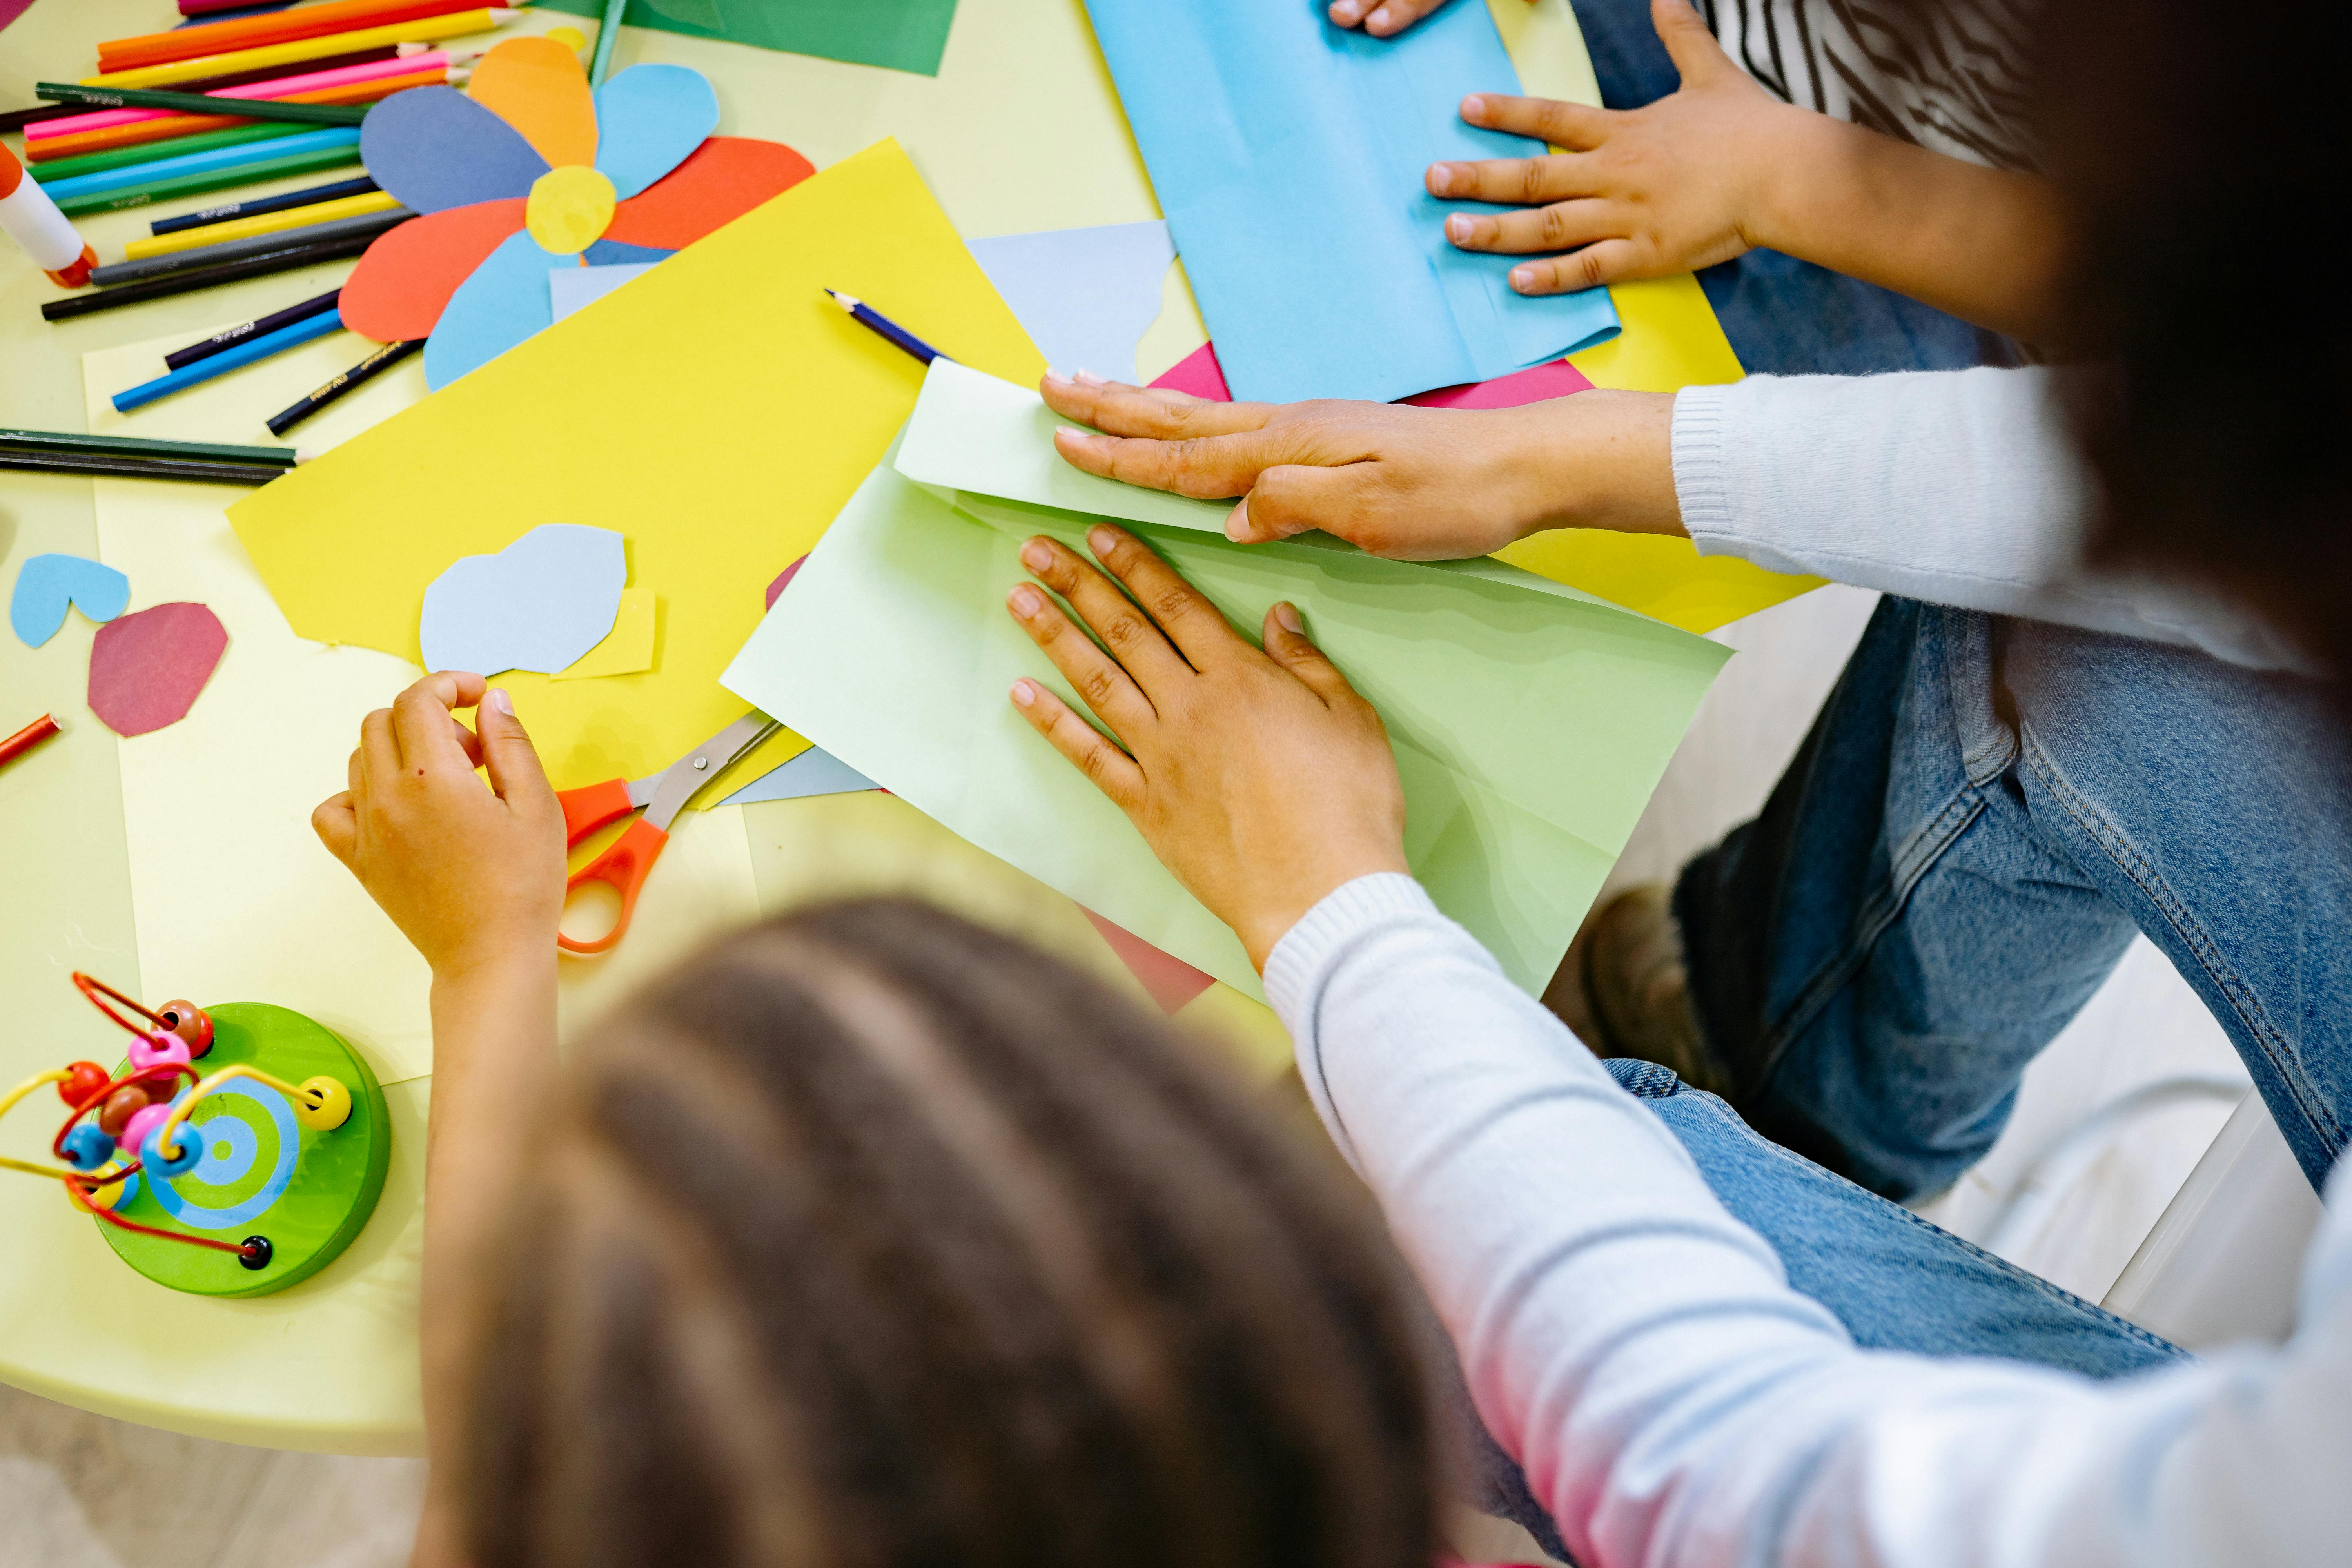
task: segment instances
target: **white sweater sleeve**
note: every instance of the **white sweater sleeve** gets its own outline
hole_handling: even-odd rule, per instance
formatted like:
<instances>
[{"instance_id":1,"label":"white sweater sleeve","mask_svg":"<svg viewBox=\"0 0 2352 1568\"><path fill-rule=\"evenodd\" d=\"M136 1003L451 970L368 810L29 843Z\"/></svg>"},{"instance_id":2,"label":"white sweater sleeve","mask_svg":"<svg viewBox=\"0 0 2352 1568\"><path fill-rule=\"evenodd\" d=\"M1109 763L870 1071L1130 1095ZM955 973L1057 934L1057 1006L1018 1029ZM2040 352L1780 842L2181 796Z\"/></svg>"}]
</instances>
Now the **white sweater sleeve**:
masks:
<instances>
[{"instance_id":1,"label":"white sweater sleeve","mask_svg":"<svg viewBox=\"0 0 2352 1568\"><path fill-rule=\"evenodd\" d=\"M2188 587L2090 568L2084 554L2099 503L2098 482L2076 452L2053 399L2059 371L1980 368L1864 376L1749 377L1735 384L1685 388L1675 396L1671 459L1683 521L1701 552L1736 555L1773 571L1816 574L1912 598L2195 647L2225 660L2266 668L2302 667L2294 650L2238 605Z\"/></svg>"},{"instance_id":2,"label":"white sweater sleeve","mask_svg":"<svg viewBox=\"0 0 2352 1568\"><path fill-rule=\"evenodd\" d=\"M1365 877L1332 893L1277 944L1265 971L1266 992L1293 1035L1304 1079L1332 1136L1371 1187L1458 1350L1477 1407L1587 1568L1692 1568L1780 1563L1839 1568L2090 1568L2338 1562L2351 1535L2334 1491L2352 1457L2352 1233L2333 1213L2306 1285L2304 1334L2284 1352L2250 1352L2109 1384L1991 1360L1937 1360L1855 1349L1826 1309L1789 1289L1776 1254L1718 1205L1678 1141L1406 877Z\"/></svg>"}]
</instances>

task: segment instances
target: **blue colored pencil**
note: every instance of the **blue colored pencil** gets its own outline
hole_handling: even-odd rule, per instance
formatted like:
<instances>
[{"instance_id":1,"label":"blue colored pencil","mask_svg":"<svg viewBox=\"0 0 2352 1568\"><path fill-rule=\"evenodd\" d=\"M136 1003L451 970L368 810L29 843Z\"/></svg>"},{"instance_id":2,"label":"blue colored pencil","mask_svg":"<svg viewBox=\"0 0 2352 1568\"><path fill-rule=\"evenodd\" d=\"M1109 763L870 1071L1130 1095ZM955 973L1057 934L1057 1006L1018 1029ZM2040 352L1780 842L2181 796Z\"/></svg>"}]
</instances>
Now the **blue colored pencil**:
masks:
<instances>
[{"instance_id":1,"label":"blue colored pencil","mask_svg":"<svg viewBox=\"0 0 2352 1568\"><path fill-rule=\"evenodd\" d=\"M828 288L824 291L851 317L927 366L933 359L949 357L856 298Z\"/></svg>"},{"instance_id":2,"label":"blue colored pencil","mask_svg":"<svg viewBox=\"0 0 2352 1568\"><path fill-rule=\"evenodd\" d=\"M160 236L247 216L252 216L375 192L379 187L372 178L362 177L267 197L233 202L175 217L158 220L150 225L152 233Z\"/></svg>"},{"instance_id":3,"label":"blue colored pencil","mask_svg":"<svg viewBox=\"0 0 2352 1568\"><path fill-rule=\"evenodd\" d=\"M225 147L77 176L45 186L47 193L61 205L72 199L132 189L180 176L227 171L293 156L345 149L356 152L362 132L356 127L331 127L286 137Z\"/></svg>"},{"instance_id":4,"label":"blue colored pencil","mask_svg":"<svg viewBox=\"0 0 2352 1568\"><path fill-rule=\"evenodd\" d=\"M118 412L125 413L181 390L341 329L339 310L330 310L304 320L196 362L115 395L110 401Z\"/></svg>"}]
</instances>

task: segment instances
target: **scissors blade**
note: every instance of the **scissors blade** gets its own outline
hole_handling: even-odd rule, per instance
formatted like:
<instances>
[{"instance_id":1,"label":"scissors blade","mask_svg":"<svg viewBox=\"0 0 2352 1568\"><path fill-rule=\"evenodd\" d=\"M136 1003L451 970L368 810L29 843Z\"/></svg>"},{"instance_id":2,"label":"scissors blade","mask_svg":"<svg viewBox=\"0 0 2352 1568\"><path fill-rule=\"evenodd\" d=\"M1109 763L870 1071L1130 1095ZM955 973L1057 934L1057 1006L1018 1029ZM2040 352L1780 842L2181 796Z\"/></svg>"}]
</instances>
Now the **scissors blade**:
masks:
<instances>
[{"instance_id":1,"label":"scissors blade","mask_svg":"<svg viewBox=\"0 0 2352 1568\"><path fill-rule=\"evenodd\" d=\"M657 776L643 820L666 832L679 812L705 787L734 763L782 727L780 723L755 709L742 715Z\"/></svg>"}]
</instances>

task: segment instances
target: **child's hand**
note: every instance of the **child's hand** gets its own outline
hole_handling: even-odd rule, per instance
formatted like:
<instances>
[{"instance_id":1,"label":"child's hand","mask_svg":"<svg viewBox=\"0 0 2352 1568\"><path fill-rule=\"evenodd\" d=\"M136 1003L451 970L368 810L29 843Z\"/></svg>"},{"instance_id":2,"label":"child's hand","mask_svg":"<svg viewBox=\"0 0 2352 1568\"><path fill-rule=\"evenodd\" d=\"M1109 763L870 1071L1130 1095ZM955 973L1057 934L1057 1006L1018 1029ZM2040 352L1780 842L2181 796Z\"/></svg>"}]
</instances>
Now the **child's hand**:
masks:
<instances>
[{"instance_id":1,"label":"child's hand","mask_svg":"<svg viewBox=\"0 0 2352 1568\"><path fill-rule=\"evenodd\" d=\"M1687 0L1652 0L1654 24L1681 75L1680 90L1636 110L1613 111L1546 100L1476 93L1463 100L1461 118L1475 126L1528 136L1572 151L1531 158L1433 164L1426 187L1436 197L1526 205L1530 210L1503 215L1456 213L1446 219L1446 237L1463 249L1506 253L1570 252L1528 261L1511 269L1513 289L1533 296L1572 291L1612 281L1680 273L1726 260L1770 241L1759 236L1771 220L1772 178L1791 161L1784 144L1817 118L1775 99L1731 62Z\"/></svg>"},{"instance_id":2,"label":"child's hand","mask_svg":"<svg viewBox=\"0 0 2352 1568\"><path fill-rule=\"evenodd\" d=\"M1254 544L1318 529L1392 560L1457 559L1486 554L1539 529L1566 526L1678 533L1682 531L1671 471L1671 396L1597 390L1512 409L1454 410L1334 400L1286 405L1213 403L1172 392L1048 376L1040 386L1050 407L1107 434L1064 429L1055 437L1061 457L1087 472L1197 498L1244 497L1227 521L1227 537Z\"/></svg>"},{"instance_id":3,"label":"child's hand","mask_svg":"<svg viewBox=\"0 0 2352 1568\"><path fill-rule=\"evenodd\" d=\"M1364 31L1377 37L1389 37L1400 33L1423 17L1441 8L1448 0L1333 0L1326 11L1331 23L1342 28L1352 28L1360 25Z\"/></svg>"},{"instance_id":4,"label":"child's hand","mask_svg":"<svg viewBox=\"0 0 2352 1568\"><path fill-rule=\"evenodd\" d=\"M1380 718L1303 634L1291 605L1274 605L1263 625L1264 652L1235 632L1206 599L1131 535L1099 524L1087 541L1134 601L1074 552L1044 537L1024 545L1023 562L1068 603L1116 658L1092 642L1049 596L1024 583L1009 595L1010 610L1119 741L1115 746L1043 687L1025 679L1013 684L1013 700L1034 726L1129 815L1156 855L1210 910L1234 929L1259 969L1283 934L1327 894L1361 874L1402 870L1403 796Z\"/></svg>"},{"instance_id":5,"label":"child's hand","mask_svg":"<svg viewBox=\"0 0 2352 1568\"><path fill-rule=\"evenodd\" d=\"M464 973L522 952L539 958L553 952L565 894L564 817L534 751L502 691L489 692L478 674L443 672L427 676L403 692L392 708L369 713L350 762L350 788L317 807L313 828L425 958L438 978ZM456 720L451 710L478 705L478 737ZM478 764L488 771L488 789L474 773Z\"/></svg>"}]
</instances>

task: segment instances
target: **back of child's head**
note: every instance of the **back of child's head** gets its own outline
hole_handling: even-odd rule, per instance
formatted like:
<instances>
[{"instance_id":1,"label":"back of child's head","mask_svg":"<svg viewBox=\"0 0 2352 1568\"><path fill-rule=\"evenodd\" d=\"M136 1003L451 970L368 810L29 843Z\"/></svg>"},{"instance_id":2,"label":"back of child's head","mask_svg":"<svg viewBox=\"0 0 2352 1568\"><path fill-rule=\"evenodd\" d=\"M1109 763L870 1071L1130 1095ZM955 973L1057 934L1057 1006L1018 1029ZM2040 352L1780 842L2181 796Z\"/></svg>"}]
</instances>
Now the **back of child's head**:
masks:
<instances>
[{"instance_id":1,"label":"back of child's head","mask_svg":"<svg viewBox=\"0 0 2352 1568\"><path fill-rule=\"evenodd\" d=\"M639 996L583 1042L539 1130L529 1184L494 1277L475 1373L465 1514L476 1568L693 1563L695 1568L1098 1563L1105 1568L1426 1568L1433 1545L1436 1437L1391 1257L1350 1193L1195 1057L1200 1048L1100 984L1023 944L917 904L870 901L817 910L737 934Z\"/></svg>"}]
</instances>

